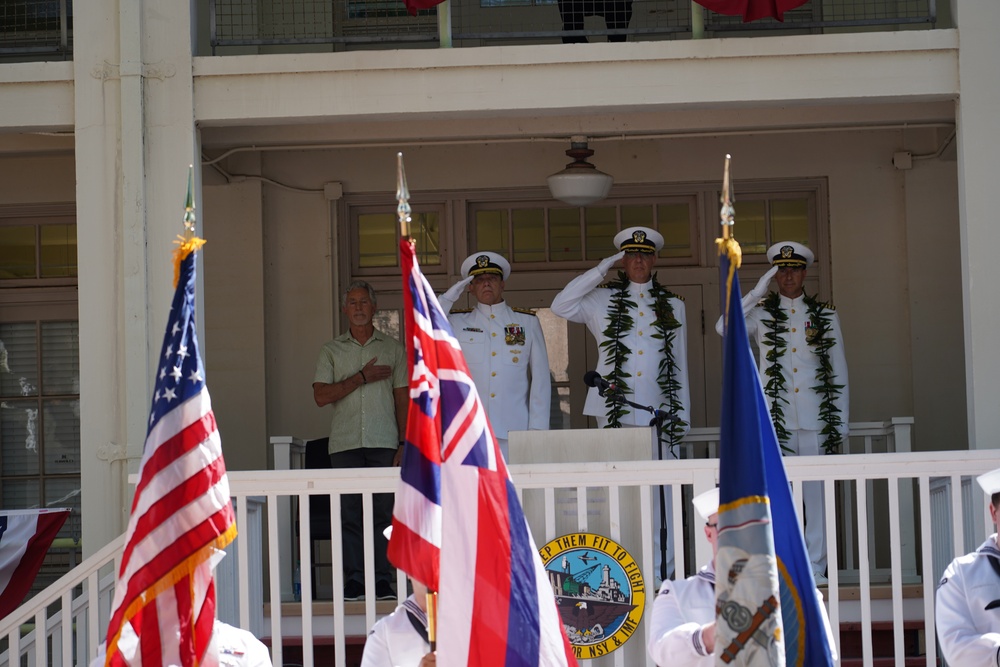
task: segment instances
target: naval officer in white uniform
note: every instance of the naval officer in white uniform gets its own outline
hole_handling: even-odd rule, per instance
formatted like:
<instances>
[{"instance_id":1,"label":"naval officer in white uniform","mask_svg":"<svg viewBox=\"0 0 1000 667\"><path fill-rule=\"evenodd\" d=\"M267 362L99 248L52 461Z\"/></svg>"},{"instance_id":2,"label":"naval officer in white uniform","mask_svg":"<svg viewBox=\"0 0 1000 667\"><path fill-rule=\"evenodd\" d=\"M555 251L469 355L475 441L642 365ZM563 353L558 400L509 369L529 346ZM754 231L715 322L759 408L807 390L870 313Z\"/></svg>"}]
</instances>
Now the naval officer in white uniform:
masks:
<instances>
[{"instance_id":1,"label":"naval officer in white uniform","mask_svg":"<svg viewBox=\"0 0 1000 667\"><path fill-rule=\"evenodd\" d=\"M600 397L597 387L590 388L583 413L595 417L600 428L649 426L652 418L649 412L636 410L617 400L616 396L663 412L664 442L676 444L688 432L690 425L690 399L688 377L686 315L684 301L658 283L652 269L665 240L659 232L645 227L629 227L614 236L614 245L620 251L571 281L554 299L551 308L553 313L571 321L585 324L598 344L599 356L596 372L618 389ZM654 547L657 579L661 576L660 505L657 498L654 502ZM623 262L624 276L602 287L605 275L619 260ZM668 527L665 578L673 575L672 529ZM661 451L653 436L652 459L658 459ZM667 492L666 515L672 516L672 496ZM664 445L663 458L673 457Z\"/></svg>"},{"instance_id":2,"label":"naval officer in white uniform","mask_svg":"<svg viewBox=\"0 0 1000 667\"><path fill-rule=\"evenodd\" d=\"M805 294L803 287L808 268L815 260L810 248L796 242L786 241L774 244L766 252L772 268L742 300L748 335L757 342L759 354L759 373L779 440L784 448L798 455L816 455L841 451L847 440L849 416L849 394L847 364L839 317L834 307ZM805 524L804 534L813 573L817 583L826 583L826 538L822 483L809 481L803 485ZM772 278L777 282L778 292L767 292ZM824 379L821 373L825 355L829 371ZM715 327L722 336L723 322L721 317Z\"/></svg>"},{"instance_id":3,"label":"naval officer in white uniform","mask_svg":"<svg viewBox=\"0 0 1000 667\"><path fill-rule=\"evenodd\" d=\"M510 265L505 258L495 252L476 252L462 263L461 272L464 278L438 298L444 312L450 312L449 321L459 342L504 458L508 459L508 432L522 430L548 430L550 421L551 383L547 353L541 327L533 310L510 307L503 298L505 283L510 273ZM466 290L474 295L478 303L472 309L451 309L453 305Z\"/></svg>"},{"instance_id":4,"label":"naval officer in white uniform","mask_svg":"<svg viewBox=\"0 0 1000 667\"><path fill-rule=\"evenodd\" d=\"M953 667L966 666L1000 666L1000 545L997 533L993 533L975 552L955 559L945 571L937 589L935 612L937 633L942 653L947 663ZM989 500L988 507L993 523L997 524L1000 511L1000 468L976 478Z\"/></svg>"}]
</instances>

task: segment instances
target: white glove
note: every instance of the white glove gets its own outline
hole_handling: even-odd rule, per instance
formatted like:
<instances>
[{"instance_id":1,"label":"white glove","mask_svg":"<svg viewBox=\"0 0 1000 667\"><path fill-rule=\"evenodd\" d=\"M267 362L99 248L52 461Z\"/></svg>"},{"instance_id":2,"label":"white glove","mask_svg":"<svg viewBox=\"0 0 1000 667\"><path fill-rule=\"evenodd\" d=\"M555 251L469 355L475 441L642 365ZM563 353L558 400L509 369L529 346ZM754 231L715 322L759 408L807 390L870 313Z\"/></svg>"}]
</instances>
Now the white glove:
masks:
<instances>
[{"instance_id":1,"label":"white glove","mask_svg":"<svg viewBox=\"0 0 1000 667\"><path fill-rule=\"evenodd\" d=\"M442 296L442 298L454 303L461 297L466 288L471 282L473 280L473 276L469 276L456 283L445 292Z\"/></svg>"},{"instance_id":2,"label":"white glove","mask_svg":"<svg viewBox=\"0 0 1000 667\"><path fill-rule=\"evenodd\" d=\"M599 263L597 268L599 268L602 274L606 274L614 265L617 262L624 257L626 251L622 251L612 256L604 259Z\"/></svg>"},{"instance_id":3,"label":"white glove","mask_svg":"<svg viewBox=\"0 0 1000 667\"><path fill-rule=\"evenodd\" d=\"M756 303L768 293L770 282L779 270L779 266L773 266L769 271L764 274L753 289L749 292L748 297L752 297L752 302Z\"/></svg>"}]
</instances>

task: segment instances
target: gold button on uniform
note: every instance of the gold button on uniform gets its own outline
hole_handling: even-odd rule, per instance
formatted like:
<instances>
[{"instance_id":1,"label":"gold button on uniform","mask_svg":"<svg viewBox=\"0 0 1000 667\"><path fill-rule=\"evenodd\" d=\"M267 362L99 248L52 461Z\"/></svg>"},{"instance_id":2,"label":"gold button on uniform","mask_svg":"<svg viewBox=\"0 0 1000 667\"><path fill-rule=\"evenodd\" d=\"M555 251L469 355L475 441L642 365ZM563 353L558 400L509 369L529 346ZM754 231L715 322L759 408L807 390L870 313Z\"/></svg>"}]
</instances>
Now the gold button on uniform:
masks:
<instances>
[{"instance_id":1,"label":"gold button on uniform","mask_svg":"<svg viewBox=\"0 0 1000 667\"><path fill-rule=\"evenodd\" d=\"M494 332L492 333L491 334L492 337L496 337L496 332Z\"/></svg>"},{"instance_id":2,"label":"gold button on uniform","mask_svg":"<svg viewBox=\"0 0 1000 667\"><path fill-rule=\"evenodd\" d=\"M639 355L643 355L643 350L639 350L638 353Z\"/></svg>"},{"instance_id":3,"label":"gold button on uniform","mask_svg":"<svg viewBox=\"0 0 1000 667\"><path fill-rule=\"evenodd\" d=\"M492 354L490 355L495 357L497 353L495 351L491 353Z\"/></svg>"},{"instance_id":4,"label":"gold button on uniform","mask_svg":"<svg viewBox=\"0 0 1000 667\"><path fill-rule=\"evenodd\" d=\"M494 370L491 374L492 377L495 377L496 376L496 372Z\"/></svg>"},{"instance_id":5,"label":"gold button on uniform","mask_svg":"<svg viewBox=\"0 0 1000 667\"><path fill-rule=\"evenodd\" d=\"M518 363L519 359L519 358L515 356L515 357L512 358L512 362L514 363Z\"/></svg>"},{"instance_id":6,"label":"gold button on uniform","mask_svg":"<svg viewBox=\"0 0 1000 667\"><path fill-rule=\"evenodd\" d=\"M640 316L644 316L646 314L642 311L640 311L639 314Z\"/></svg>"},{"instance_id":7,"label":"gold button on uniform","mask_svg":"<svg viewBox=\"0 0 1000 667\"><path fill-rule=\"evenodd\" d=\"M791 351L794 353L797 351L797 350L798 349L793 347Z\"/></svg>"},{"instance_id":8,"label":"gold button on uniform","mask_svg":"<svg viewBox=\"0 0 1000 667\"><path fill-rule=\"evenodd\" d=\"M637 376L640 377L642 376L642 372L640 370L638 373L637 371Z\"/></svg>"},{"instance_id":9,"label":"gold button on uniform","mask_svg":"<svg viewBox=\"0 0 1000 667\"><path fill-rule=\"evenodd\" d=\"M638 333L639 336L642 336L643 335L643 331L640 330Z\"/></svg>"},{"instance_id":10,"label":"gold button on uniform","mask_svg":"<svg viewBox=\"0 0 1000 667\"><path fill-rule=\"evenodd\" d=\"M796 373L797 373L797 368L793 368L793 372Z\"/></svg>"},{"instance_id":11,"label":"gold button on uniform","mask_svg":"<svg viewBox=\"0 0 1000 667\"><path fill-rule=\"evenodd\" d=\"M799 388L795 388L795 393L799 393Z\"/></svg>"},{"instance_id":12,"label":"gold button on uniform","mask_svg":"<svg viewBox=\"0 0 1000 667\"><path fill-rule=\"evenodd\" d=\"M796 311L793 307L791 310L792 315L793 314L797 313L796 312Z\"/></svg>"},{"instance_id":13,"label":"gold button on uniform","mask_svg":"<svg viewBox=\"0 0 1000 667\"><path fill-rule=\"evenodd\" d=\"M491 393L490 396L491 398L495 398L495 393Z\"/></svg>"},{"instance_id":14,"label":"gold button on uniform","mask_svg":"<svg viewBox=\"0 0 1000 667\"><path fill-rule=\"evenodd\" d=\"M795 333L796 332L796 328L792 328L791 331L793 333Z\"/></svg>"},{"instance_id":15,"label":"gold button on uniform","mask_svg":"<svg viewBox=\"0 0 1000 667\"><path fill-rule=\"evenodd\" d=\"M495 315L493 314L491 314L490 317L490 319L495 319Z\"/></svg>"}]
</instances>

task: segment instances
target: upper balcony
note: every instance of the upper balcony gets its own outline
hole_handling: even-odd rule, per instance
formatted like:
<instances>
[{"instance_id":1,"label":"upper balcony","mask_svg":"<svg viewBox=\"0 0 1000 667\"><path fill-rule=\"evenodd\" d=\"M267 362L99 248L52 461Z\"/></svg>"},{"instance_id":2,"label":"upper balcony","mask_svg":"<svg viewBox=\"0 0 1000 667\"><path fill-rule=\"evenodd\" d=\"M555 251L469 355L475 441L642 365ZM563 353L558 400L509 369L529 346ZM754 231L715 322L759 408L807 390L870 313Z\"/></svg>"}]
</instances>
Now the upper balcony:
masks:
<instances>
[{"instance_id":1,"label":"upper balcony","mask_svg":"<svg viewBox=\"0 0 1000 667\"><path fill-rule=\"evenodd\" d=\"M769 17L744 24L741 17L719 14L688 0L449 0L411 16L401 0L210 0L199 3L194 22L197 32L196 55L224 55L320 52L379 49L464 47L616 41L688 40L711 37L819 34L941 28L954 27L947 4L939 9L935 0L813 0L784 14L782 22ZM0 61L71 60L73 44L73 0L15 0L0 7Z\"/></svg>"}]
</instances>

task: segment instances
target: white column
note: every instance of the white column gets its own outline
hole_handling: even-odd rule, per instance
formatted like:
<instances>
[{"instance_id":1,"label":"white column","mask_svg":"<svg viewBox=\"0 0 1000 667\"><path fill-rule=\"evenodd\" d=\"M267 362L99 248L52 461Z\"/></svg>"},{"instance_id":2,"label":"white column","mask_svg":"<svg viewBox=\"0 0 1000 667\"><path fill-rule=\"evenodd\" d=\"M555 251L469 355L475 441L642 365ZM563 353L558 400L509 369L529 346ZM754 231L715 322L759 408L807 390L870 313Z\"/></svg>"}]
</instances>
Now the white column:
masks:
<instances>
[{"instance_id":1,"label":"white column","mask_svg":"<svg viewBox=\"0 0 1000 667\"><path fill-rule=\"evenodd\" d=\"M172 293L172 240L180 233L188 165L196 159L196 136L192 118L191 27L190 6L186 3L157 3L140 0L92 0L87 11L74 18L74 61L78 244L80 257L79 300L81 358L81 420L84 550L90 555L125 529L130 504L127 472L136 470L145 437L152 383Z\"/></svg>"},{"instance_id":2,"label":"white column","mask_svg":"<svg viewBox=\"0 0 1000 667\"><path fill-rule=\"evenodd\" d=\"M959 76L961 96L957 104L957 136L965 353L970 449L1000 448L1000 412L995 409L996 398L1000 393L1000 354L996 346L996 333L1000 328L1000 262L997 257L1000 246L1000 219L995 202L996 171L1000 158L1000 137L996 114L1000 104L1000 79L996 72L996 65L1000 60L1000 43L996 41L995 29L1000 23L1000 4L994 0L965 0L952 4L960 36Z\"/></svg>"}]
</instances>

